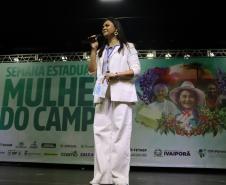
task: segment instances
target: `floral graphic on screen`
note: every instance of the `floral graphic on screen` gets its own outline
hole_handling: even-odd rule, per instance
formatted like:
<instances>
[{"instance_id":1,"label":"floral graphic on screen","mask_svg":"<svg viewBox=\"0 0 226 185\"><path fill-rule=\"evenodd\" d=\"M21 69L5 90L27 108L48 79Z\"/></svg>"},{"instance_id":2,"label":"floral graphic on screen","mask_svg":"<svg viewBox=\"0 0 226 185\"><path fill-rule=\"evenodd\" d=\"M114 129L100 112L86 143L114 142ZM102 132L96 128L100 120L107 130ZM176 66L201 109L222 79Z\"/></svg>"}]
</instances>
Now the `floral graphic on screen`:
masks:
<instances>
[{"instance_id":1,"label":"floral graphic on screen","mask_svg":"<svg viewBox=\"0 0 226 185\"><path fill-rule=\"evenodd\" d=\"M136 84L138 95L140 100L136 107L136 112L135 121L147 127L152 129L161 134L166 134L171 133L183 136L193 136L209 134L215 136L226 130L226 105L224 104L226 99L226 76L224 72L218 69L214 74L209 69L205 69L202 64L196 63L192 63L190 64L181 64L168 67L156 67L148 69L145 73L137 78Z\"/></svg>"}]
</instances>

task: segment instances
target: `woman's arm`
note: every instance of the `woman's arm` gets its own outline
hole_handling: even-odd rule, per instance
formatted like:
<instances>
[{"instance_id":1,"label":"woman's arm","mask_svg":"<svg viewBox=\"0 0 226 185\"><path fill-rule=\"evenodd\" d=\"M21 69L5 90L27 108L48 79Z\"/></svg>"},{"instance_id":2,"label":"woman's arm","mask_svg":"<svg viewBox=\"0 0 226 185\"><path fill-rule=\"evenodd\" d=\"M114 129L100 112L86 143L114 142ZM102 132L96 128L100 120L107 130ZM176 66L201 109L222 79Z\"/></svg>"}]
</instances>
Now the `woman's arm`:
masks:
<instances>
[{"instance_id":1,"label":"woman's arm","mask_svg":"<svg viewBox=\"0 0 226 185\"><path fill-rule=\"evenodd\" d=\"M89 73L96 73L97 68L96 59L97 54L98 42L96 38L95 41L90 43L91 48L90 61L88 65L88 69ZM90 37L96 37L94 36L96 35L92 36Z\"/></svg>"},{"instance_id":2,"label":"woman's arm","mask_svg":"<svg viewBox=\"0 0 226 185\"><path fill-rule=\"evenodd\" d=\"M89 73L95 73L97 68L96 60L97 50L97 49L92 48L91 51L90 57L90 61L88 65L88 69Z\"/></svg>"},{"instance_id":3,"label":"woman's arm","mask_svg":"<svg viewBox=\"0 0 226 185\"><path fill-rule=\"evenodd\" d=\"M128 46L129 51L128 58L128 64L130 69L126 71L124 71L113 73L108 73L105 75L105 79L109 80L107 81L115 80L113 81L120 80L131 80L132 78L140 73L140 64L138 56L137 51L134 46L134 45L130 43Z\"/></svg>"},{"instance_id":4,"label":"woman's arm","mask_svg":"<svg viewBox=\"0 0 226 185\"><path fill-rule=\"evenodd\" d=\"M137 50L136 50L134 45L132 43L128 43L129 54L128 57L128 62L129 68L133 71L134 75L134 76L139 75L141 70L140 63Z\"/></svg>"}]
</instances>

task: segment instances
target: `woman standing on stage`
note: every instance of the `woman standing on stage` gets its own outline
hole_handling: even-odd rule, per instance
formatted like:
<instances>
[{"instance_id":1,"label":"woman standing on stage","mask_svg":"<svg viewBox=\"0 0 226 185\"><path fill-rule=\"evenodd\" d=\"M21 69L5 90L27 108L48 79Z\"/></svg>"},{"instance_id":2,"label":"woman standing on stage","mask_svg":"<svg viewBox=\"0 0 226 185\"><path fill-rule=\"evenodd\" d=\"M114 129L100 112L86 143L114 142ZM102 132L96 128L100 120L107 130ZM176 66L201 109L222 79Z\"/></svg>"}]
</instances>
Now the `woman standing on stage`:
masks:
<instances>
[{"instance_id":1,"label":"woman standing on stage","mask_svg":"<svg viewBox=\"0 0 226 185\"><path fill-rule=\"evenodd\" d=\"M94 177L90 184L117 184L124 185L129 184L130 154L130 144L132 128L132 106L137 100L137 95L133 78L140 73L140 65L137 52L133 44L128 42L125 38L120 22L117 19L109 18L104 21L102 28L102 34L104 38L103 45L99 46L99 45L96 35L90 36L93 40L91 43L91 60L88 67L89 73L96 74L97 78L95 87L94 88L94 101L95 105L94 128L95 158L94 156Z\"/></svg>"}]
</instances>

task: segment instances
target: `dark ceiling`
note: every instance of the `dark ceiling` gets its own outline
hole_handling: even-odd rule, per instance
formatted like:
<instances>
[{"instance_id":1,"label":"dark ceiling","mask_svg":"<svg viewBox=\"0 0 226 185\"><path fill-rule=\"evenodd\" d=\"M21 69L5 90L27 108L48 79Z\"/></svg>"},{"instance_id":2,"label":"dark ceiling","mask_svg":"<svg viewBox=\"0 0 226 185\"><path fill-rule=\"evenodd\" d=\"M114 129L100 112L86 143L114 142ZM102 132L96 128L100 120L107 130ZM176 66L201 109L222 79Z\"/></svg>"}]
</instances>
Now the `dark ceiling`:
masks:
<instances>
[{"instance_id":1,"label":"dark ceiling","mask_svg":"<svg viewBox=\"0 0 226 185\"><path fill-rule=\"evenodd\" d=\"M77 0L73 2L65 1L45 1L45 3L38 2L23 3L20 1L9 2L1 6L0 19L1 23L0 38L0 53L3 54L53 52L73 52L90 50L86 38L90 35L100 32L103 19L110 16L119 18L129 41L136 43L137 49L197 49L226 48L226 29L224 25L225 21L225 7L222 1L207 2L207 1L186 1L138 0L125 0L115 3L102 3L97 0Z\"/></svg>"}]
</instances>

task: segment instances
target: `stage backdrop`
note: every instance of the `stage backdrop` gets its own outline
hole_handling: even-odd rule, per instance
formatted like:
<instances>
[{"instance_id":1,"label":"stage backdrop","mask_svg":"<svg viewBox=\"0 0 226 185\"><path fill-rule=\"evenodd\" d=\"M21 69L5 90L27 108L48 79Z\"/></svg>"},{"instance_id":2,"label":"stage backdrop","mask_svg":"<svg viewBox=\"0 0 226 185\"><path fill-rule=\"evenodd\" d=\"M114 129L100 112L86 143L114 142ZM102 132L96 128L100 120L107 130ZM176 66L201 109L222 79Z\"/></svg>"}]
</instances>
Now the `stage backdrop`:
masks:
<instances>
[{"instance_id":1,"label":"stage backdrop","mask_svg":"<svg viewBox=\"0 0 226 185\"><path fill-rule=\"evenodd\" d=\"M152 59L141 60L142 71L141 75L134 78L139 98L139 102L134 106L133 129L131 151L132 158L131 166L182 167L226 168L226 66L226 58L194 58L188 59L178 58L176 59ZM0 161L51 163L78 164L93 164L93 158L94 152L92 128L94 110L92 92L95 79L87 73L87 62L70 61L72 62L20 63L1 63L0 72Z\"/></svg>"}]
</instances>

